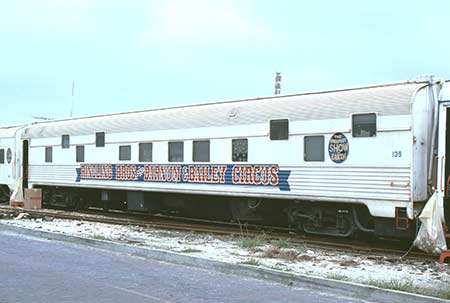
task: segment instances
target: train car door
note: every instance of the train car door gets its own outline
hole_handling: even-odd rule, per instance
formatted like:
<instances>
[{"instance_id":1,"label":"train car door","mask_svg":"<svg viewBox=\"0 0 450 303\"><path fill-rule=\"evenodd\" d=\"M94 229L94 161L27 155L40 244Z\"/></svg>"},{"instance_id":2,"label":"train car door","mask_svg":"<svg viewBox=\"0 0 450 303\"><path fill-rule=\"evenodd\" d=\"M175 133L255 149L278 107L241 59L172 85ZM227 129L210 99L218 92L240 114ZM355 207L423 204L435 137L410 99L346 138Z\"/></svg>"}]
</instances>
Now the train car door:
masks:
<instances>
[{"instance_id":1,"label":"train car door","mask_svg":"<svg viewBox=\"0 0 450 303\"><path fill-rule=\"evenodd\" d=\"M439 99L438 140L437 168L436 173L436 183L437 199L438 204L443 211L442 218L450 228L450 88L447 82L442 90Z\"/></svg>"},{"instance_id":2,"label":"train car door","mask_svg":"<svg viewBox=\"0 0 450 303\"><path fill-rule=\"evenodd\" d=\"M14 180L13 181L12 170L12 163L13 165L12 157L11 140L8 138L2 138L2 143L0 146L0 184L5 186L10 185Z\"/></svg>"},{"instance_id":3,"label":"train car door","mask_svg":"<svg viewBox=\"0 0 450 303\"><path fill-rule=\"evenodd\" d=\"M4 145L0 145L0 202L4 202L9 200L9 189L7 185L9 180L8 175L8 170L6 158L6 153L7 147Z\"/></svg>"},{"instance_id":4,"label":"train car door","mask_svg":"<svg viewBox=\"0 0 450 303\"><path fill-rule=\"evenodd\" d=\"M28 140L23 140L22 153L22 177L23 175L22 183L22 187L24 191L27 187L28 189L28 172L29 152L29 144Z\"/></svg>"},{"instance_id":5,"label":"train car door","mask_svg":"<svg viewBox=\"0 0 450 303\"><path fill-rule=\"evenodd\" d=\"M5 163L6 163L6 153L7 147L2 145L0 145L0 184L8 184L7 171Z\"/></svg>"}]
</instances>

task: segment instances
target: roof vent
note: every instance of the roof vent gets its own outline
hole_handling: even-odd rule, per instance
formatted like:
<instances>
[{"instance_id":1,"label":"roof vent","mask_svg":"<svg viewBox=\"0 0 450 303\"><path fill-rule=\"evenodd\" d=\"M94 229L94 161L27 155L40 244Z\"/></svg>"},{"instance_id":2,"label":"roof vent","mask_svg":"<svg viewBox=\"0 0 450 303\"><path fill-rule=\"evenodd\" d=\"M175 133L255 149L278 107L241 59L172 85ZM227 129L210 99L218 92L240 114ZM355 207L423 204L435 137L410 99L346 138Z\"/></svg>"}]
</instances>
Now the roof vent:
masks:
<instances>
[{"instance_id":1,"label":"roof vent","mask_svg":"<svg viewBox=\"0 0 450 303\"><path fill-rule=\"evenodd\" d=\"M229 117L232 118L236 117L238 113L238 109L240 108L237 107L235 107L231 109L228 114Z\"/></svg>"},{"instance_id":2,"label":"roof vent","mask_svg":"<svg viewBox=\"0 0 450 303\"><path fill-rule=\"evenodd\" d=\"M435 76L432 74L420 74L416 76L415 81L416 82L428 82L433 83L435 79Z\"/></svg>"}]
</instances>

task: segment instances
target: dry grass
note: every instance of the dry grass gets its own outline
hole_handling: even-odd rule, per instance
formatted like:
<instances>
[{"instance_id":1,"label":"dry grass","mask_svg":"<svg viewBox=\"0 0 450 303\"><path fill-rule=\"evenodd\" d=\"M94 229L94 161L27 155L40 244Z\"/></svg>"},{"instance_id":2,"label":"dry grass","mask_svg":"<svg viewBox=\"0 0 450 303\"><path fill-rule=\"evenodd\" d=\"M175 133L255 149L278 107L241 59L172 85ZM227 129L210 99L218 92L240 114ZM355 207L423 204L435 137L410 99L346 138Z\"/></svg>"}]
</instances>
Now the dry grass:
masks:
<instances>
[{"instance_id":1,"label":"dry grass","mask_svg":"<svg viewBox=\"0 0 450 303\"><path fill-rule=\"evenodd\" d=\"M381 288L388 289L397 290L406 292L419 294L423 295L445 299L450 299L450 289L440 291L421 288L418 288L413 285L412 281L400 281L396 280L378 281L371 280L365 283L367 284Z\"/></svg>"},{"instance_id":2,"label":"dry grass","mask_svg":"<svg viewBox=\"0 0 450 303\"><path fill-rule=\"evenodd\" d=\"M413 286L413 285L412 281L404 280L405 281L393 280L387 280L383 281L375 280L370 280L366 282L366 284L377 287L381 288L408 292L415 292L416 290Z\"/></svg>"},{"instance_id":3,"label":"dry grass","mask_svg":"<svg viewBox=\"0 0 450 303\"><path fill-rule=\"evenodd\" d=\"M280 240L273 240L269 243L273 246L279 248L290 248L294 246L294 245L287 240L282 240L278 239Z\"/></svg>"},{"instance_id":4,"label":"dry grass","mask_svg":"<svg viewBox=\"0 0 450 303\"><path fill-rule=\"evenodd\" d=\"M253 249L260 246L265 245L267 242L265 238L263 237L242 237L239 242L239 246L242 248L249 249Z\"/></svg>"},{"instance_id":5,"label":"dry grass","mask_svg":"<svg viewBox=\"0 0 450 303\"><path fill-rule=\"evenodd\" d=\"M418 288L414 286L411 280L401 280L403 281L395 280L370 280L354 281L349 277L345 275L337 274L331 274L326 276L326 278L337 280L353 282L359 282L359 283L373 286L381 288L401 291L418 294L445 299L450 299L450 289L437 291L437 290L426 289L422 288Z\"/></svg>"},{"instance_id":6,"label":"dry grass","mask_svg":"<svg viewBox=\"0 0 450 303\"><path fill-rule=\"evenodd\" d=\"M296 260L299 254L299 252L295 250L289 249L282 249L275 247L270 247L266 249L261 253L261 257L283 259L285 260L292 261Z\"/></svg>"},{"instance_id":7,"label":"dry grass","mask_svg":"<svg viewBox=\"0 0 450 303\"><path fill-rule=\"evenodd\" d=\"M436 293L432 293L429 295L445 299L450 300L450 290L443 290L445 291L434 292Z\"/></svg>"},{"instance_id":8,"label":"dry grass","mask_svg":"<svg viewBox=\"0 0 450 303\"><path fill-rule=\"evenodd\" d=\"M340 274L330 274L326 276L326 278L334 280L347 281L351 281L351 280L348 276Z\"/></svg>"},{"instance_id":9,"label":"dry grass","mask_svg":"<svg viewBox=\"0 0 450 303\"><path fill-rule=\"evenodd\" d=\"M197 253L202 252L201 250L188 248L189 249L185 249L178 252L182 253Z\"/></svg>"},{"instance_id":10,"label":"dry grass","mask_svg":"<svg viewBox=\"0 0 450 303\"><path fill-rule=\"evenodd\" d=\"M239 263L242 264L256 266L260 265L260 262L256 259L251 258L251 259L246 260Z\"/></svg>"},{"instance_id":11,"label":"dry grass","mask_svg":"<svg viewBox=\"0 0 450 303\"><path fill-rule=\"evenodd\" d=\"M108 240L108 238L103 235L99 234L94 234L93 237L94 239L99 240Z\"/></svg>"}]
</instances>

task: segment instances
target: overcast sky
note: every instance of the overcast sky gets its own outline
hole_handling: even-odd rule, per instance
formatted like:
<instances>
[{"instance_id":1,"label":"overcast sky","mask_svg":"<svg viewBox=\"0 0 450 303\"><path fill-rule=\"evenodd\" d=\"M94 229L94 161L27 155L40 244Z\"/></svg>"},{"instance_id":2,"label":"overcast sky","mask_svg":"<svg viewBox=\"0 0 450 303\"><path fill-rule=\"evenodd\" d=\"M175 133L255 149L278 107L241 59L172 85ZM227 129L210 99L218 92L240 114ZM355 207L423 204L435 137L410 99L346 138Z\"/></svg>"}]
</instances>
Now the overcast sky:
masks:
<instances>
[{"instance_id":1,"label":"overcast sky","mask_svg":"<svg viewBox=\"0 0 450 303\"><path fill-rule=\"evenodd\" d=\"M61 118L70 116L72 81L76 82L73 115L77 116L227 99L269 95L273 94L275 71L283 72L282 93L289 93L412 79L418 74L432 73L440 77L450 78L450 40L448 34L450 15L450 1L361 1L215 0L106 1L98 0L17 0L2 1L0 9L0 99L2 107L0 125L9 125L30 122L33 116Z\"/></svg>"}]
</instances>

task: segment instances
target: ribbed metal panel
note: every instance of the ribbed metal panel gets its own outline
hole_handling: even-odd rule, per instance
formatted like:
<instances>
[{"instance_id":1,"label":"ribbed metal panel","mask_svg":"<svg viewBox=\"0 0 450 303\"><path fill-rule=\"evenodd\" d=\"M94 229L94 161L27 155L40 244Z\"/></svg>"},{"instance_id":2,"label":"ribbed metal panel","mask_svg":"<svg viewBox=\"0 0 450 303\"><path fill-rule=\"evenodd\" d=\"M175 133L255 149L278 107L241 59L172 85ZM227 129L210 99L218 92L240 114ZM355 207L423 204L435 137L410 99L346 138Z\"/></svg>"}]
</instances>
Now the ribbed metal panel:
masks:
<instances>
[{"instance_id":1,"label":"ribbed metal panel","mask_svg":"<svg viewBox=\"0 0 450 303\"><path fill-rule=\"evenodd\" d=\"M361 88L329 92L313 93L275 97L236 101L221 102L180 107L108 115L39 123L30 126L24 134L33 138L56 137L62 134L77 135L93 134L99 131L110 133L194 128L233 125L243 125L261 123L265 123L272 118L286 117L293 121L322 120L327 119L348 118L351 113L374 112L381 116L400 115L406 115L411 113L411 105L413 94L417 89L427 84L421 83L404 83L402 84Z\"/></svg>"},{"instance_id":2,"label":"ribbed metal panel","mask_svg":"<svg viewBox=\"0 0 450 303\"><path fill-rule=\"evenodd\" d=\"M406 166L386 167L360 166L308 166L279 167L283 171L291 171L288 181L290 190L286 191L281 191L271 188L244 186L240 186L168 184L145 182L122 182L121 185L138 190L144 186L149 188L153 187L160 188L166 185L174 189L178 188L200 190L206 193L210 191L216 193L230 191L242 191L243 196L248 189L253 193L258 192L262 194L267 193L290 196L295 195L300 199L304 197L317 197L318 201L333 198L341 200L346 198L350 201L377 200L405 202L411 201L411 190L410 167ZM60 185L75 185L77 166L43 165L31 165L29 169L29 181L35 184L51 182ZM99 181L92 184L97 184L99 188L110 185L112 181Z\"/></svg>"},{"instance_id":3,"label":"ribbed metal panel","mask_svg":"<svg viewBox=\"0 0 450 303\"><path fill-rule=\"evenodd\" d=\"M319 166L315 167L291 167L292 172L289 181L291 191L303 196L317 196L319 201L321 197L329 197L359 199L394 200L395 201L410 201L411 191L411 176L410 168L406 166L398 167L390 167L350 166L328 167Z\"/></svg>"},{"instance_id":4,"label":"ribbed metal panel","mask_svg":"<svg viewBox=\"0 0 450 303\"><path fill-rule=\"evenodd\" d=\"M66 165L29 165L29 182L33 183L46 182L63 182L68 185L75 183L76 177L76 168L80 166Z\"/></svg>"}]
</instances>

